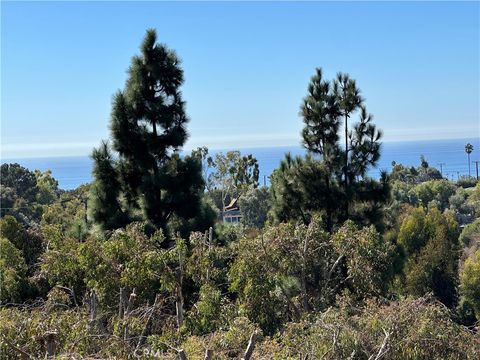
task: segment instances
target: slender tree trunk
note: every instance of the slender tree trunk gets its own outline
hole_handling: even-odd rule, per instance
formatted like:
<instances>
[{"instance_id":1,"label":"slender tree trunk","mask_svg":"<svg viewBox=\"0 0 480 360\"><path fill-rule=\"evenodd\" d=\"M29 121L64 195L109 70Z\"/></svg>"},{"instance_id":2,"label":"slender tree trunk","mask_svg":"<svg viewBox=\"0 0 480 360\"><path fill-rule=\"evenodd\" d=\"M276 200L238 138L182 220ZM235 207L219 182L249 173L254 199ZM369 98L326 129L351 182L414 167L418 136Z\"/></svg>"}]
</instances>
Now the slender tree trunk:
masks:
<instances>
[{"instance_id":1,"label":"slender tree trunk","mask_svg":"<svg viewBox=\"0 0 480 360\"><path fill-rule=\"evenodd\" d=\"M182 254L179 254L179 268L177 274L177 282L178 280L177 287L176 307L177 323L178 329L179 331L182 325L183 325L184 317L184 311L183 307L184 301L182 289L183 283L183 258Z\"/></svg>"},{"instance_id":2,"label":"slender tree trunk","mask_svg":"<svg viewBox=\"0 0 480 360\"><path fill-rule=\"evenodd\" d=\"M224 190L222 188L222 196L221 194L222 198L222 222L225 222L225 200L226 194L224 194Z\"/></svg>"},{"instance_id":3,"label":"slender tree trunk","mask_svg":"<svg viewBox=\"0 0 480 360\"><path fill-rule=\"evenodd\" d=\"M179 330L183 324L184 317L183 312L184 314L183 307L183 296L181 288L179 287L177 290L176 312L177 316L177 325Z\"/></svg>"},{"instance_id":4,"label":"slender tree trunk","mask_svg":"<svg viewBox=\"0 0 480 360\"><path fill-rule=\"evenodd\" d=\"M91 291L90 300L90 321L92 322L96 321L97 315L97 306L96 301L97 299L95 290L93 290Z\"/></svg>"},{"instance_id":5,"label":"slender tree trunk","mask_svg":"<svg viewBox=\"0 0 480 360\"><path fill-rule=\"evenodd\" d=\"M326 152L326 146L325 141L322 141L323 160L324 162L327 166L327 173L325 174L325 178L327 194L330 194L330 180L331 168L327 153ZM328 233L331 233L333 227L332 210L330 198L327 202L326 206L327 224L326 224Z\"/></svg>"},{"instance_id":6,"label":"slender tree trunk","mask_svg":"<svg viewBox=\"0 0 480 360\"><path fill-rule=\"evenodd\" d=\"M469 179L471 175L470 162L470 153L467 153L468 159L468 169Z\"/></svg>"},{"instance_id":7,"label":"slender tree trunk","mask_svg":"<svg viewBox=\"0 0 480 360\"><path fill-rule=\"evenodd\" d=\"M119 309L118 316L121 321L120 324L119 332L120 334L124 332L125 327L125 323L124 321L126 313L126 306L127 308L126 302L128 301L127 296L127 292L125 288L121 286L120 290L119 299Z\"/></svg>"},{"instance_id":8,"label":"slender tree trunk","mask_svg":"<svg viewBox=\"0 0 480 360\"><path fill-rule=\"evenodd\" d=\"M125 310L124 319L124 332L123 337L125 341L127 341L129 337L129 328L128 319L130 315L131 309L131 308L136 297L135 288L134 288L128 299L127 305Z\"/></svg>"},{"instance_id":9,"label":"slender tree trunk","mask_svg":"<svg viewBox=\"0 0 480 360\"><path fill-rule=\"evenodd\" d=\"M332 231L333 225L332 212L332 208L330 199L329 198L326 205L327 225L326 223L327 230L330 234ZM327 190L327 194L330 194L330 181L329 174L326 174L325 178Z\"/></svg>"},{"instance_id":10,"label":"slender tree trunk","mask_svg":"<svg viewBox=\"0 0 480 360\"><path fill-rule=\"evenodd\" d=\"M348 150L349 152L348 145L348 115L346 111L345 114L345 171L344 169L345 175L345 194L346 198L345 205L345 213L347 219L348 217L349 211L348 190Z\"/></svg>"},{"instance_id":11,"label":"slender tree trunk","mask_svg":"<svg viewBox=\"0 0 480 360\"><path fill-rule=\"evenodd\" d=\"M302 304L303 312L307 312L309 308L306 285L306 261L308 246L308 238L309 237L305 236L303 247L302 258L301 278L302 298Z\"/></svg>"},{"instance_id":12,"label":"slender tree trunk","mask_svg":"<svg viewBox=\"0 0 480 360\"><path fill-rule=\"evenodd\" d=\"M156 138L157 136L156 122L154 121L152 121L152 125L154 137Z\"/></svg>"},{"instance_id":13,"label":"slender tree trunk","mask_svg":"<svg viewBox=\"0 0 480 360\"><path fill-rule=\"evenodd\" d=\"M121 319L123 319L124 315L125 303L126 294L125 296L125 288L123 287L120 288L119 303L119 310L118 317Z\"/></svg>"}]
</instances>

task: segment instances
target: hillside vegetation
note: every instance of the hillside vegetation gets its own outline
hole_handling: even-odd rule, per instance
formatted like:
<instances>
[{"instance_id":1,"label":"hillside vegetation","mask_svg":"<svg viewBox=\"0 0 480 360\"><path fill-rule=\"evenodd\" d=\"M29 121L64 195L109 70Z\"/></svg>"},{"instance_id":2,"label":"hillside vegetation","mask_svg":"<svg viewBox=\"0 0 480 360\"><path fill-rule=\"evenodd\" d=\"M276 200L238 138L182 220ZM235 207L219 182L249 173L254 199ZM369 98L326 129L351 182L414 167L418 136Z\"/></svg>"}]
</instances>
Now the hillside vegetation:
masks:
<instances>
[{"instance_id":1,"label":"hillside vegetation","mask_svg":"<svg viewBox=\"0 0 480 360\"><path fill-rule=\"evenodd\" d=\"M1 164L0 313L0 359L58 358L127 359L477 359L480 352L480 182L471 177L449 182L422 156L416 168L394 163L391 173L383 172L377 180L368 176L368 170L376 166L381 155L381 130L377 128L354 79L340 72L334 80L325 79L321 69L315 69L299 111L303 120L302 143L308 154L300 158L287 154L270 178L271 187L259 187L259 165L254 156L234 151L210 156L206 146L181 156L180 151L186 140L188 119L181 91L183 74L177 54L157 41L155 30L148 30L137 55L132 59L125 87L113 96L109 138L92 151L94 181L70 191L61 190L50 172L31 171L17 164ZM239 207L241 222L230 224L227 209Z\"/></svg>"}]
</instances>

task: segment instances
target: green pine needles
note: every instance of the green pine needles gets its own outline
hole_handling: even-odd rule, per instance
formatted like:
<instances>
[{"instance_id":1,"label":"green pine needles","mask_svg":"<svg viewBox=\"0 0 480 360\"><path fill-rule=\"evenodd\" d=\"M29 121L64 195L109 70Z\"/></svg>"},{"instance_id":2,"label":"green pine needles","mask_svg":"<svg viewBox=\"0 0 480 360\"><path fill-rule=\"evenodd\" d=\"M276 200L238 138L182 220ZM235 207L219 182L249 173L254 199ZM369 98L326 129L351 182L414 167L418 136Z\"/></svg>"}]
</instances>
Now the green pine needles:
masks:
<instances>
[{"instance_id":1,"label":"green pine needles","mask_svg":"<svg viewBox=\"0 0 480 360\"><path fill-rule=\"evenodd\" d=\"M384 172L378 182L366 176L368 169L375 166L380 158L381 140L382 133L373 122L373 116L367 112L355 82L346 74L339 73L333 83L323 79L322 70L318 68L308 86L307 95L302 102L300 113L305 124L302 132L303 146L309 151L306 157L293 159L289 154L272 176L272 215L279 222L297 218L308 224L314 212L322 212L325 216L326 228L331 232L335 224L351 219L363 225L372 224L380 225L382 205L389 197L388 179ZM359 114L359 120L351 126L348 121L355 114ZM343 125L344 134L340 133Z\"/></svg>"},{"instance_id":2,"label":"green pine needles","mask_svg":"<svg viewBox=\"0 0 480 360\"><path fill-rule=\"evenodd\" d=\"M170 221L187 220L195 216L199 209L204 183L201 173L201 165L197 158L189 156L180 157L178 153L187 139L186 125L188 121L180 89L183 82L183 72L175 52L158 43L155 30L148 30L141 46L141 54L133 57L124 90L116 92L113 99L110 128L112 139L112 150L106 142L93 151L94 169L93 174L95 179L91 196L91 213L93 220L105 230L110 230L124 225L132 220L146 220L156 227L166 231Z\"/></svg>"}]
</instances>

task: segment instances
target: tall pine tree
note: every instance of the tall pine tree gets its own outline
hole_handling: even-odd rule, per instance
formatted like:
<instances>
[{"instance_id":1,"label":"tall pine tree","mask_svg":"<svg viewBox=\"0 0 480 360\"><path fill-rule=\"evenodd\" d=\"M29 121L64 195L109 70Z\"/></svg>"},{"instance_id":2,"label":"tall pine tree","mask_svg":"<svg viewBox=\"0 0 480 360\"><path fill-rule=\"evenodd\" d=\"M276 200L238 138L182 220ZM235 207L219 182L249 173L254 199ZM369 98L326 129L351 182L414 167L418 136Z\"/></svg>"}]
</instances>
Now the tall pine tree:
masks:
<instances>
[{"instance_id":1,"label":"tall pine tree","mask_svg":"<svg viewBox=\"0 0 480 360\"><path fill-rule=\"evenodd\" d=\"M327 230L331 232L335 224L341 223L349 218L363 224L374 223L378 225L381 218L381 206L388 199L389 189L386 174L382 174L379 181L369 178L367 172L369 168L376 165L380 157L381 133L373 123L373 116L369 114L363 104L356 83L345 74L339 74L333 83L324 80L321 69L317 69L308 86L308 92L302 103L300 113L305 125L302 132L303 144L309 153L304 159L287 157L272 177L272 214L279 222L297 217L308 223L313 212L324 212ZM347 120L359 109L359 121L350 127ZM345 139L340 135L342 124L345 130ZM341 138L345 141L345 146L341 145Z\"/></svg>"},{"instance_id":2,"label":"tall pine tree","mask_svg":"<svg viewBox=\"0 0 480 360\"><path fill-rule=\"evenodd\" d=\"M116 93L113 99L111 119L111 129L113 148L119 157L111 164L117 173L113 175L111 186L115 186L118 180L121 190L116 198L125 214L150 221L153 225L167 231L169 220L180 219L188 220L193 217L199 209L204 183L201 174L201 165L196 157L186 156L182 158L177 154L187 139L186 125L188 121L180 88L183 83L183 72L175 52L158 43L155 30L148 30L141 46L141 54L133 57L124 90ZM93 194L94 199L93 218L100 219L98 215L112 204ZM109 186L94 172L96 187L100 184L105 188ZM100 167L99 149L94 154L95 166ZM107 222L103 220L104 227L111 228L116 222Z\"/></svg>"}]
</instances>

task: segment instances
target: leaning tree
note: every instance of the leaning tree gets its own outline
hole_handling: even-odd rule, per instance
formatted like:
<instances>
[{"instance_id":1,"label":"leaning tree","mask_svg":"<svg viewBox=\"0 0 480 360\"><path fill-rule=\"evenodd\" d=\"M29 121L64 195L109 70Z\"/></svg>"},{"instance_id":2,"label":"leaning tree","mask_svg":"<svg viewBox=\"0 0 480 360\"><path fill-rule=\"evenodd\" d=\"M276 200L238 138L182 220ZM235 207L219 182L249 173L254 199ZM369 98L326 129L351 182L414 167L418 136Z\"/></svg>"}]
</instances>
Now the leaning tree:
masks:
<instances>
[{"instance_id":1,"label":"leaning tree","mask_svg":"<svg viewBox=\"0 0 480 360\"><path fill-rule=\"evenodd\" d=\"M131 219L147 220L156 227L165 230L171 220L187 220L193 217L199 209L204 184L201 173L201 164L196 156L181 157L179 153L187 138L186 125L188 121L180 88L183 82L183 73L177 55L165 45L158 43L155 30L148 30L141 46L141 54L133 57L129 70L125 88L114 95L110 123L113 149L116 153L111 156L109 148L105 143L93 153L95 179L92 196L92 217L105 229L112 229Z\"/></svg>"}]
</instances>

